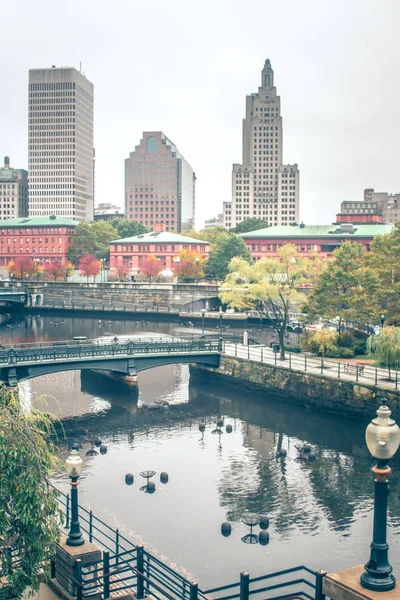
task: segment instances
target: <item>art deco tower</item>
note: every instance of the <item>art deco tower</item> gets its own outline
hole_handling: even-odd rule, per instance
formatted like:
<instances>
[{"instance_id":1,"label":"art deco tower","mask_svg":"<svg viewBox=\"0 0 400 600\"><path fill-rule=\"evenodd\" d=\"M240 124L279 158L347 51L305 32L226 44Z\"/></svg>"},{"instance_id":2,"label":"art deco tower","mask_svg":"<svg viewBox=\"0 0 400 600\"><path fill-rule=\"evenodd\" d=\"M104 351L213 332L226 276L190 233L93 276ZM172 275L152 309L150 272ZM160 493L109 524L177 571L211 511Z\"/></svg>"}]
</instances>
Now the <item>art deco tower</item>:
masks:
<instances>
[{"instance_id":1,"label":"art deco tower","mask_svg":"<svg viewBox=\"0 0 400 600\"><path fill-rule=\"evenodd\" d=\"M286 225L298 223L299 215L299 172L297 164L283 165L283 132L280 99L274 86L274 73L268 58L261 73L261 85L257 92L246 97L246 116L243 122L243 149L242 164L234 164L232 174L232 202L224 202L224 226L229 229L234 227L243 220L253 217L263 219L270 225Z\"/></svg>"}]
</instances>

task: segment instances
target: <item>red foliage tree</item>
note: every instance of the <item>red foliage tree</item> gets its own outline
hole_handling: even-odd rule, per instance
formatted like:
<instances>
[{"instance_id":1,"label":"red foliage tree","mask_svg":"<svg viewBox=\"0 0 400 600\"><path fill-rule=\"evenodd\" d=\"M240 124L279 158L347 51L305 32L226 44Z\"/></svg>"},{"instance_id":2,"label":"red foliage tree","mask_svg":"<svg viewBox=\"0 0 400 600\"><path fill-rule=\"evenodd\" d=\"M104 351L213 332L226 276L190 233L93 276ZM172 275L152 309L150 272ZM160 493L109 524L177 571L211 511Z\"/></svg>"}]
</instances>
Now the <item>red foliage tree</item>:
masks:
<instances>
[{"instance_id":1,"label":"red foliage tree","mask_svg":"<svg viewBox=\"0 0 400 600\"><path fill-rule=\"evenodd\" d=\"M49 278L52 277L56 280L65 278L67 273L67 265L60 260L57 260L53 263L49 263L44 265L44 269L46 274Z\"/></svg>"},{"instance_id":2,"label":"red foliage tree","mask_svg":"<svg viewBox=\"0 0 400 600\"><path fill-rule=\"evenodd\" d=\"M173 262L172 270L175 275L187 279L196 279L203 276L204 272L203 266L204 264L204 258L200 253L186 249L182 249L177 258Z\"/></svg>"},{"instance_id":3,"label":"red foliage tree","mask_svg":"<svg viewBox=\"0 0 400 600\"><path fill-rule=\"evenodd\" d=\"M130 266L122 263L117 265L116 268L118 280L122 281L126 280L130 270Z\"/></svg>"},{"instance_id":4,"label":"red foliage tree","mask_svg":"<svg viewBox=\"0 0 400 600\"><path fill-rule=\"evenodd\" d=\"M163 266L160 260L159 260L153 255L148 255L144 261L141 267L141 273L145 276L151 280L152 278L157 276L163 269Z\"/></svg>"},{"instance_id":5,"label":"red foliage tree","mask_svg":"<svg viewBox=\"0 0 400 600\"><path fill-rule=\"evenodd\" d=\"M23 279L27 275L31 275L35 272L36 268L34 261L29 257L25 256L21 256L13 260L8 264L8 269L9 273L18 278Z\"/></svg>"},{"instance_id":6,"label":"red foliage tree","mask_svg":"<svg viewBox=\"0 0 400 600\"><path fill-rule=\"evenodd\" d=\"M79 266L79 270L80 274L86 276L88 281L90 276L93 276L94 280L96 276L99 273L101 264L99 260L97 259L95 255L91 254L87 254L80 259Z\"/></svg>"}]
</instances>

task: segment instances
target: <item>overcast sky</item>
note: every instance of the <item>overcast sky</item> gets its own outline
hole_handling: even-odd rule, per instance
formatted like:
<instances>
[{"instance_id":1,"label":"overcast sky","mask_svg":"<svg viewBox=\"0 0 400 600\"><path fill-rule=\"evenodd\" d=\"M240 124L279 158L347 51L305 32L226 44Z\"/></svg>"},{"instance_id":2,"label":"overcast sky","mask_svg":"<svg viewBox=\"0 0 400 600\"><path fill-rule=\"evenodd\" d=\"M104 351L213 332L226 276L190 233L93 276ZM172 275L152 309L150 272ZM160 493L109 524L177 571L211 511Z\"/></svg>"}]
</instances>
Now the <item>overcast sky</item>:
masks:
<instances>
[{"instance_id":1,"label":"overcast sky","mask_svg":"<svg viewBox=\"0 0 400 600\"><path fill-rule=\"evenodd\" d=\"M52 0L15 0L1 6L0 67L0 157L10 154L12 166L27 168L27 86L29 69L65 65L78 67L82 61L84 73L95 86L96 204L109 201L124 206L124 159L133 151L145 130L163 131L175 144L197 173L196 226L222 211L222 202L231 198L231 164L241 161L241 140L246 94L258 91L260 73L266 58L271 58L277 89L282 101L284 162L298 163L300 171L300 217L306 224L332 223L342 200L362 199L363 189L370 186L380 191L400 191L399 145L400 133L400 40L399 31L400 1L394 0L255 0L248 2L217 0L112 0L69 0L63 3Z\"/></svg>"}]
</instances>

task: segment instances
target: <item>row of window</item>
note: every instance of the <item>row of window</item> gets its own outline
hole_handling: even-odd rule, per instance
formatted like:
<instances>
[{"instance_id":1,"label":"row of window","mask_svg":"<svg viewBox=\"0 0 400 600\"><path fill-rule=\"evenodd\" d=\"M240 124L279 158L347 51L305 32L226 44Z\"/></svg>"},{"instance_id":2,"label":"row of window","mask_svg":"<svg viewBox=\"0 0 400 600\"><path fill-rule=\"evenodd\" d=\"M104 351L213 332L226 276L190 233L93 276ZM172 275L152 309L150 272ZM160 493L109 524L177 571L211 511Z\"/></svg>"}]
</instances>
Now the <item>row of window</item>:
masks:
<instances>
[{"instance_id":1,"label":"row of window","mask_svg":"<svg viewBox=\"0 0 400 600\"><path fill-rule=\"evenodd\" d=\"M111 252L156 252L160 251L171 252L175 252L176 248L176 245L163 245L143 244L141 245L115 245L111 246ZM189 249L194 251L205 252L206 250L206 245L184 244L179 246L179 249Z\"/></svg>"}]
</instances>

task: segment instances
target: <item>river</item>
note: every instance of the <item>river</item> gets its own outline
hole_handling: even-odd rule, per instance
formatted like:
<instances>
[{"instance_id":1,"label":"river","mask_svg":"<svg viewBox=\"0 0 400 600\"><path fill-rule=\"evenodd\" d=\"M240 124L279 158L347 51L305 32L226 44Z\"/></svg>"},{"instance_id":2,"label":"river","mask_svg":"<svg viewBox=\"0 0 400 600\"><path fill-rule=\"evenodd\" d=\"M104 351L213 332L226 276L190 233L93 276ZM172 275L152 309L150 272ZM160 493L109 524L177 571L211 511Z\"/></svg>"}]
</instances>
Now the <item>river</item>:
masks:
<instances>
[{"instance_id":1,"label":"river","mask_svg":"<svg viewBox=\"0 0 400 600\"><path fill-rule=\"evenodd\" d=\"M334 571L367 561L372 532L373 479L370 470L372 463L364 442L364 431L370 415L365 420L333 417L287 404L284 398L222 385L217 388L191 381L187 365L173 365L138 373L139 399L91 373L66 372L34 379L22 384L24 398L61 418L67 436L59 438L60 458L66 458L68 443L79 440L84 467L79 488L81 503L136 543L143 543L160 557L205 588L237 581L240 571L247 570L252 577L283 568L304 564L312 568ZM96 318L36 317L18 318L0 329L1 343L70 339L77 335L92 337L153 331L161 333L201 333L197 328L149 321L106 321L100 324ZM396 574L400 576L400 455L393 460L393 472L389 497L389 530L390 558ZM241 540L250 530L241 520L246 510L270 517L270 541L267 546L245 544ZM156 493L150 495L139 490L145 480L138 474L144 470L155 470ZM109 450L106 455L85 456L95 438L101 438ZM303 443L310 444L317 457L313 462L298 460ZM161 399L170 402L170 410L145 410L142 405ZM56 485L67 492L68 480L61 471L55 478ZM228 537L221 536L220 525L227 520L232 523L232 534ZM214 433L218 414L224 418L223 434ZM125 473L134 474L134 485L125 485ZM159 474L164 471L170 476L167 484L160 483ZM271 331L254 331L261 338L269 340ZM207 423L203 437L197 428L201 419ZM287 456L276 456L281 448L287 451ZM232 425L232 433L226 433L226 425Z\"/></svg>"}]
</instances>

